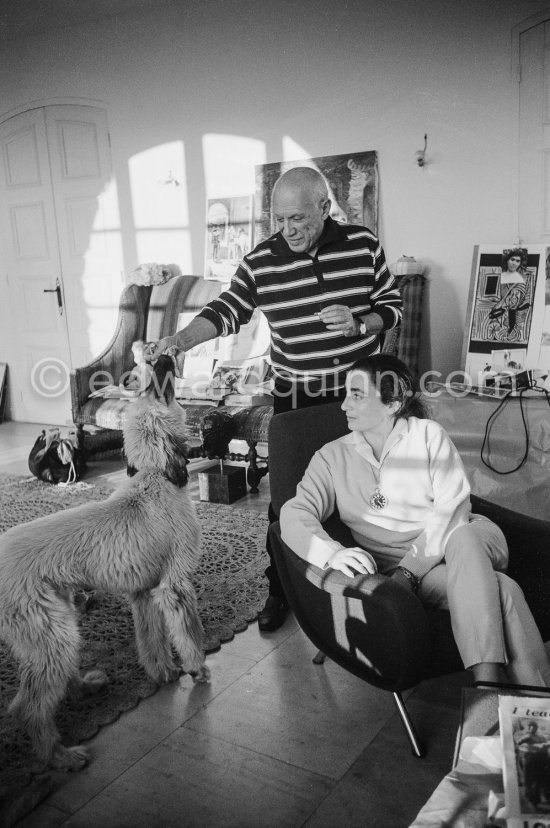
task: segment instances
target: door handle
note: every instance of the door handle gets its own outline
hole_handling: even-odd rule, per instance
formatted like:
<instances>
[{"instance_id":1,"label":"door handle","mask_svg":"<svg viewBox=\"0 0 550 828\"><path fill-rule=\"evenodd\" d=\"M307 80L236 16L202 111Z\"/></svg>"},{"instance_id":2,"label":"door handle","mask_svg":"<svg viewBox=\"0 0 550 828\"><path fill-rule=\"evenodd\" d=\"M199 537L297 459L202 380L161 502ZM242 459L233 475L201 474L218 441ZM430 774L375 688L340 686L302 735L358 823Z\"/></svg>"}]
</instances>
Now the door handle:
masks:
<instances>
[{"instance_id":1,"label":"door handle","mask_svg":"<svg viewBox=\"0 0 550 828\"><path fill-rule=\"evenodd\" d=\"M46 293L57 293L57 299L58 307L60 315L64 314L63 313L63 302L62 297L61 286L58 277L56 280L56 285L55 289L44 289L43 292Z\"/></svg>"}]
</instances>

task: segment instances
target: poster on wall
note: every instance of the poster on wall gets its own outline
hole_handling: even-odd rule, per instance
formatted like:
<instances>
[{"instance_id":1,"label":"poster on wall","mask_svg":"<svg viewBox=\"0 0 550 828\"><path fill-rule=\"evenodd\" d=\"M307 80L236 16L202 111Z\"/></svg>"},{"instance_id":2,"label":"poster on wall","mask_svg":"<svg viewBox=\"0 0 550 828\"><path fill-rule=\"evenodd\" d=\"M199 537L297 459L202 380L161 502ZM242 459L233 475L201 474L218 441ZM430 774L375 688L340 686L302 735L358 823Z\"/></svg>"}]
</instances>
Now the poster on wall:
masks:
<instances>
[{"instance_id":1,"label":"poster on wall","mask_svg":"<svg viewBox=\"0 0 550 828\"><path fill-rule=\"evenodd\" d=\"M237 197L208 199L207 206L205 256L205 264L204 273L206 279L229 282L243 256L252 249L252 196L239 196Z\"/></svg>"},{"instance_id":2,"label":"poster on wall","mask_svg":"<svg viewBox=\"0 0 550 828\"><path fill-rule=\"evenodd\" d=\"M354 153L257 165L255 169L255 220L254 241L255 245L276 232L271 215L271 197L274 184L281 174L294 167L307 166L317 170L326 178L331 202L331 216L338 221L366 226L374 233L378 233L378 160L376 151L363 151Z\"/></svg>"},{"instance_id":3,"label":"poster on wall","mask_svg":"<svg viewBox=\"0 0 550 828\"><path fill-rule=\"evenodd\" d=\"M474 252L463 354L464 370L472 385L481 387L510 386L510 382L501 381L501 377L512 376L524 370L550 371L550 300L548 264L550 257L550 248L540 245L503 246L481 245L474 248Z\"/></svg>"}]
</instances>

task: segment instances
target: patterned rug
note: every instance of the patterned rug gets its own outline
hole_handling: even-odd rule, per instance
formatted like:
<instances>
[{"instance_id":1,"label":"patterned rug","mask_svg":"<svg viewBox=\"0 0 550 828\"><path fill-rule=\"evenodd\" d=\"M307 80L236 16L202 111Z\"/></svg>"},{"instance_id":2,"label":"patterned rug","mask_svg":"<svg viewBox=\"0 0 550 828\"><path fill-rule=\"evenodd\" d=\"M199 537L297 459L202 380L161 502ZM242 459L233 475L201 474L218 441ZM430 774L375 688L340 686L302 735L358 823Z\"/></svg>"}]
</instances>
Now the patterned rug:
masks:
<instances>
[{"instance_id":1,"label":"patterned rug","mask_svg":"<svg viewBox=\"0 0 550 828\"><path fill-rule=\"evenodd\" d=\"M203 556L194 578L208 651L216 650L256 618L267 595L265 539L268 522L266 516L230 506L199 502L195 503L203 534ZM97 696L78 701L66 700L60 705L57 722L64 741L72 745L92 737L100 727L116 720L121 713L136 706L140 700L154 693L157 687L147 676L137 661L131 612L125 599L96 593L89 596L81 594L82 669L101 668L109 675L110 682ZM83 482L64 488L30 479L0 474L0 532L43 515L107 497L113 489ZM33 771L33 755L26 737L5 711L18 686L16 667L5 645L0 644L0 809L3 786L19 785L23 774Z\"/></svg>"}]
</instances>

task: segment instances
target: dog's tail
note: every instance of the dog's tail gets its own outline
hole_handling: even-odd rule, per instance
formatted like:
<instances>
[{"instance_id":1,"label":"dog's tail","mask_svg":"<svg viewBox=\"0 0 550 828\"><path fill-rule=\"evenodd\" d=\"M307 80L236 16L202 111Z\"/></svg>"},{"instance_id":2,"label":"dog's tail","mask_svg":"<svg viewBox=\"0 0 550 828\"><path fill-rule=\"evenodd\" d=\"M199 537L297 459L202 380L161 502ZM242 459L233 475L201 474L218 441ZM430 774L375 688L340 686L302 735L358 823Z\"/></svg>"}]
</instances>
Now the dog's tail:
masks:
<instances>
[{"instance_id":1,"label":"dog's tail","mask_svg":"<svg viewBox=\"0 0 550 828\"><path fill-rule=\"evenodd\" d=\"M162 354L155 363L150 383L147 391L149 395L153 395L155 399L163 399L167 406L172 402L175 396L175 366L173 357L166 354Z\"/></svg>"}]
</instances>

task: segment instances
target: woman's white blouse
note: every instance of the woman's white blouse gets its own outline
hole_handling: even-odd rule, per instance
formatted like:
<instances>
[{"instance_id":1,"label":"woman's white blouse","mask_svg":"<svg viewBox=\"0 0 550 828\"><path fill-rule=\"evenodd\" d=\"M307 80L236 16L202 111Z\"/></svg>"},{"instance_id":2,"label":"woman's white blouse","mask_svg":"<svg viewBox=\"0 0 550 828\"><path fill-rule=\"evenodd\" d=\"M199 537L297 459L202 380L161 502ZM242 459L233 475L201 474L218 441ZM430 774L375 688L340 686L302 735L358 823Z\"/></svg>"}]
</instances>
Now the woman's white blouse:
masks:
<instances>
[{"instance_id":1,"label":"woman's white blouse","mask_svg":"<svg viewBox=\"0 0 550 828\"><path fill-rule=\"evenodd\" d=\"M342 520L351 530L357 544L365 549L381 553L389 547L403 550L402 564L420 578L443 559L447 539L455 527L470 522L470 488L462 462L454 445L445 430L435 421L412 417L397 421L383 448L379 462L361 432L353 432L325 445L313 456L294 497L282 507L280 519L283 540L302 558L322 568L335 551L343 546L330 538L321 525L337 507ZM377 510L369 502L377 486L388 500L384 508Z\"/></svg>"}]
</instances>

